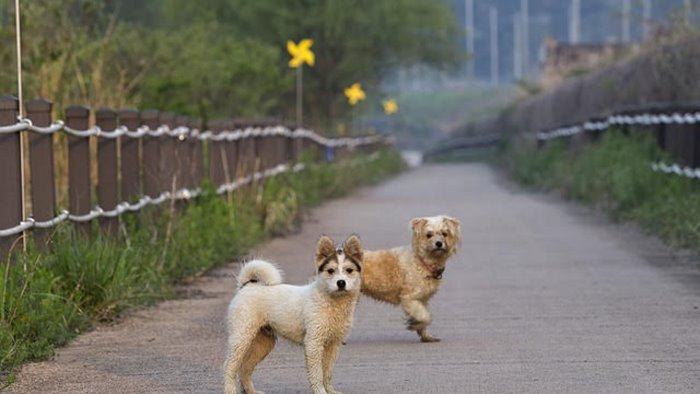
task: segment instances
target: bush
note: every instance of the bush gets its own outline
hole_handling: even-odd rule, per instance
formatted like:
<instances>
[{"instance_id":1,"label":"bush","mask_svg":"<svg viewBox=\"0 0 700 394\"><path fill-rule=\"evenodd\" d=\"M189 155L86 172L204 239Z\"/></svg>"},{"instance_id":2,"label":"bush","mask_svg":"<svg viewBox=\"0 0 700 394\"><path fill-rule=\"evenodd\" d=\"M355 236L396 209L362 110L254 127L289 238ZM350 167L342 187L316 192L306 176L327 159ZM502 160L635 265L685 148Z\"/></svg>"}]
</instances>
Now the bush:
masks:
<instances>
[{"instance_id":1,"label":"bush","mask_svg":"<svg viewBox=\"0 0 700 394\"><path fill-rule=\"evenodd\" d=\"M508 145L505 164L512 177L521 183L543 190L557 191L565 197L588 202L609 212L614 219L636 221L649 231L657 234L673 245L690 247L700 251L700 186L697 181L683 177L652 171L650 164L655 161L674 162L667 153L660 150L649 135L638 132L628 136L616 131L609 131L596 143L588 145L577 151L569 150L562 140L554 141L537 150L523 148L523 144L513 142Z\"/></svg>"}]
</instances>

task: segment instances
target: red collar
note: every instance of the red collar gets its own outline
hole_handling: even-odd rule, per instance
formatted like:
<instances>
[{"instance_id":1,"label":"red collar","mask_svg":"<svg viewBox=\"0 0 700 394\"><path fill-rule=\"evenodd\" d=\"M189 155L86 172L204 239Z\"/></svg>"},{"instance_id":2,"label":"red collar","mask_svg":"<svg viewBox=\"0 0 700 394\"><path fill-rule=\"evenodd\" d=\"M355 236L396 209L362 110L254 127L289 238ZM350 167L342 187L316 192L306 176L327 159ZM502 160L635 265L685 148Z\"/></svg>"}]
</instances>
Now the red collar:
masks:
<instances>
[{"instance_id":1,"label":"red collar","mask_svg":"<svg viewBox=\"0 0 700 394\"><path fill-rule=\"evenodd\" d=\"M438 280L442 279L442 276L445 269L444 267L442 268L435 267L427 263L421 258L419 256L419 260L423 266L430 274L429 278L432 278Z\"/></svg>"}]
</instances>

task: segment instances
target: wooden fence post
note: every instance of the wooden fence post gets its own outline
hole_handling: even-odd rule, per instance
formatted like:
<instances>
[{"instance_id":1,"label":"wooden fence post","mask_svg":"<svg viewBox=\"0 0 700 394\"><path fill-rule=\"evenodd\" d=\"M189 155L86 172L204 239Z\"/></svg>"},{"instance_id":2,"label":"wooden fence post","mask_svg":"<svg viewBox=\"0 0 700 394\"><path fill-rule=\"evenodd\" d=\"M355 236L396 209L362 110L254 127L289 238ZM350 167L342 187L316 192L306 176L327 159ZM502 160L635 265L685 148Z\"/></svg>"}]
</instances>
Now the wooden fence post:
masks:
<instances>
[{"instance_id":1,"label":"wooden fence post","mask_svg":"<svg viewBox=\"0 0 700 394\"><path fill-rule=\"evenodd\" d=\"M117 141L113 138L98 137L97 146L97 161L98 169L97 192L98 205L105 210L113 210L119 202L118 187ZM111 109L103 108L96 111L95 116L97 126L106 131L112 131L116 129L117 125L117 112ZM105 233L111 235L116 235L118 228L118 218L101 218L101 224Z\"/></svg>"},{"instance_id":2,"label":"wooden fence post","mask_svg":"<svg viewBox=\"0 0 700 394\"><path fill-rule=\"evenodd\" d=\"M176 159L175 157L177 172L178 188L184 188L191 189L191 171L190 169L193 164L192 149L191 151L192 139L190 132L179 137L176 142ZM176 116L175 123L176 127L188 127L189 123L189 117L185 116Z\"/></svg>"},{"instance_id":3,"label":"wooden fence post","mask_svg":"<svg viewBox=\"0 0 700 394\"><path fill-rule=\"evenodd\" d=\"M254 166L254 146L253 137L247 136L249 137L242 138L238 141L236 166L237 170L237 177L243 177L253 172L252 170ZM236 128L245 131L246 129L246 123L239 121L235 121Z\"/></svg>"},{"instance_id":4,"label":"wooden fence post","mask_svg":"<svg viewBox=\"0 0 700 394\"><path fill-rule=\"evenodd\" d=\"M161 192L165 191L163 186L160 181L160 152L159 137L155 137L147 135L143 137L142 147L143 181L144 194L152 198L158 197ZM146 110L141 113L141 119L144 125L154 131L159 127L158 120L159 112L156 110Z\"/></svg>"},{"instance_id":5,"label":"wooden fence post","mask_svg":"<svg viewBox=\"0 0 700 394\"><path fill-rule=\"evenodd\" d=\"M191 162L189 165L190 175L191 182L190 187L200 187L202 183L204 171L203 152L203 148L204 142L198 138L194 137L195 138L190 138ZM192 129L196 129L202 133L202 121L191 119L188 126Z\"/></svg>"},{"instance_id":6,"label":"wooden fence post","mask_svg":"<svg viewBox=\"0 0 700 394\"><path fill-rule=\"evenodd\" d=\"M121 136L120 141L121 187L121 201L134 202L142 195L140 178L141 166L139 151L141 144L141 138L134 138L127 136ZM136 110L125 109L119 111L119 124L131 131L136 131L140 125L139 114Z\"/></svg>"},{"instance_id":7,"label":"wooden fence post","mask_svg":"<svg viewBox=\"0 0 700 394\"><path fill-rule=\"evenodd\" d=\"M287 155L287 161L291 162L295 162L299 159L299 154L300 138L294 138L291 136L286 138L286 142L287 146L286 145ZM289 130L293 132L294 128L288 127Z\"/></svg>"},{"instance_id":8,"label":"wooden fence post","mask_svg":"<svg viewBox=\"0 0 700 394\"><path fill-rule=\"evenodd\" d=\"M30 151L31 191L32 211L31 216L38 221L44 221L52 219L56 213L56 199L55 186L53 134L30 133L29 137ZM28 102L26 106L27 110L27 116L35 126L48 127L51 123L51 117L52 103L47 100L40 99ZM47 237L51 230L35 228L32 232L35 243L39 250L44 250L48 241Z\"/></svg>"},{"instance_id":9,"label":"wooden fence post","mask_svg":"<svg viewBox=\"0 0 700 394\"><path fill-rule=\"evenodd\" d=\"M219 141L209 140L209 179L215 189L217 188L225 182L226 175L224 171L222 158L224 154L224 141ZM209 123L209 130L213 135L217 135L223 130L222 121L218 120Z\"/></svg>"},{"instance_id":10,"label":"wooden fence post","mask_svg":"<svg viewBox=\"0 0 700 394\"><path fill-rule=\"evenodd\" d=\"M276 153L276 161L275 165L279 165L288 162L287 151L287 137L281 135L277 135L273 137L275 141Z\"/></svg>"},{"instance_id":11,"label":"wooden fence post","mask_svg":"<svg viewBox=\"0 0 700 394\"><path fill-rule=\"evenodd\" d=\"M225 141L225 150L226 154L227 166L229 177L228 182L234 182L237 178L237 149L238 141ZM236 126L235 121L231 120L226 121L224 130L233 132L237 129Z\"/></svg>"},{"instance_id":12,"label":"wooden fence post","mask_svg":"<svg viewBox=\"0 0 700 394\"><path fill-rule=\"evenodd\" d=\"M693 138L692 159L690 165L694 168L700 168L700 125L696 124L690 128L693 132L692 137Z\"/></svg>"},{"instance_id":13,"label":"wooden fence post","mask_svg":"<svg viewBox=\"0 0 700 394\"><path fill-rule=\"evenodd\" d=\"M2 184L0 188L0 229L10 228L19 224L22 219L22 208L23 204L21 178L20 132L0 134L0 167L3 171ZM18 105L17 98L10 96L2 96L0 100L0 126L13 125L17 123ZM13 245L23 234L0 238L0 261L6 258Z\"/></svg>"},{"instance_id":14,"label":"wooden fence post","mask_svg":"<svg viewBox=\"0 0 700 394\"><path fill-rule=\"evenodd\" d=\"M662 123L659 123L656 129L656 137L657 145L663 150L667 149L666 148L666 125Z\"/></svg>"},{"instance_id":15,"label":"wooden fence post","mask_svg":"<svg viewBox=\"0 0 700 394\"><path fill-rule=\"evenodd\" d=\"M258 135L251 138L252 143L253 159L253 170L249 172L251 173L262 171L266 168L266 161L264 137ZM259 128L253 124L253 129Z\"/></svg>"},{"instance_id":16,"label":"wooden fence post","mask_svg":"<svg viewBox=\"0 0 700 394\"><path fill-rule=\"evenodd\" d=\"M68 135L68 151L69 161L68 165L69 179L69 209L72 215L84 215L90 212L92 199L90 176L90 162L89 137L79 137ZM68 127L79 130L86 130L89 126L89 108L82 106L75 105L69 107L65 110L66 124ZM90 222L78 223L76 228L89 235Z\"/></svg>"},{"instance_id":17,"label":"wooden fence post","mask_svg":"<svg viewBox=\"0 0 700 394\"><path fill-rule=\"evenodd\" d=\"M160 164L161 184L164 189L161 191L168 191L173 192L177 190L180 181L176 179L177 174L176 151L176 139L166 134L165 134L159 139L160 151ZM161 112L159 118L159 124L168 126L171 130L174 129L175 114L168 112Z\"/></svg>"}]
</instances>

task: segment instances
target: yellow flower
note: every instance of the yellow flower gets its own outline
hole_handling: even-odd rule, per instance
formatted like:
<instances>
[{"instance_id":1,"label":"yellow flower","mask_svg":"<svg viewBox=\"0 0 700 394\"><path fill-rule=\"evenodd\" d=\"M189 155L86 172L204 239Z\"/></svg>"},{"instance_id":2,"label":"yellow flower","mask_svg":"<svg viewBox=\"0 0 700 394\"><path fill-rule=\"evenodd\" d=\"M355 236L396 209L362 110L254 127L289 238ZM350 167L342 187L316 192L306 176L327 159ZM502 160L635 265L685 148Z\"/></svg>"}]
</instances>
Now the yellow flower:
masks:
<instances>
[{"instance_id":1,"label":"yellow flower","mask_svg":"<svg viewBox=\"0 0 700 394\"><path fill-rule=\"evenodd\" d=\"M360 101L365 99L365 93L362 89L360 83L354 83L349 87L344 90L345 95L348 99L349 103L354 106Z\"/></svg>"},{"instance_id":2,"label":"yellow flower","mask_svg":"<svg viewBox=\"0 0 700 394\"><path fill-rule=\"evenodd\" d=\"M292 68L296 68L300 66L304 63L308 64L309 66L313 66L315 62L315 57L314 53L310 49L313 44L313 39L303 39L297 44L290 40L287 41L287 47L288 51L292 58L289 62L289 66Z\"/></svg>"},{"instance_id":3,"label":"yellow flower","mask_svg":"<svg viewBox=\"0 0 700 394\"><path fill-rule=\"evenodd\" d=\"M395 100L391 99L390 99L383 101L383 107L386 114L390 115L398 111L398 106Z\"/></svg>"}]
</instances>

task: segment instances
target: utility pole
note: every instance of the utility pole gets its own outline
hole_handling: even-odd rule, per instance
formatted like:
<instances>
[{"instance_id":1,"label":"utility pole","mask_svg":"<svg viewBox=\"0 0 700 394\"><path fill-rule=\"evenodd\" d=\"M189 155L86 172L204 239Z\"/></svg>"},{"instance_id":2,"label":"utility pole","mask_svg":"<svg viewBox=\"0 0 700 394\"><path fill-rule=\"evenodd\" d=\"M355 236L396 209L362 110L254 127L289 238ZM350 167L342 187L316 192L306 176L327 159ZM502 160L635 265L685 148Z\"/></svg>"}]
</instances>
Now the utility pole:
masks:
<instances>
[{"instance_id":1,"label":"utility pole","mask_svg":"<svg viewBox=\"0 0 700 394\"><path fill-rule=\"evenodd\" d=\"M530 70L529 51L530 46L529 31L529 0L521 0L521 8L522 24L521 28L522 32L522 57L523 71L524 77L528 75Z\"/></svg>"},{"instance_id":2,"label":"utility pole","mask_svg":"<svg viewBox=\"0 0 700 394\"><path fill-rule=\"evenodd\" d=\"M474 80L475 74L475 41L474 18L474 5L473 0L465 0L465 30L466 48L467 52L470 57L467 62L467 80Z\"/></svg>"},{"instance_id":3,"label":"utility pole","mask_svg":"<svg viewBox=\"0 0 700 394\"><path fill-rule=\"evenodd\" d=\"M622 29L621 36L621 40L624 44L630 41L631 21L631 0L623 0L622 7L622 21L621 25Z\"/></svg>"},{"instance_id":4,"label":"utility pole","mask_svg":"<svg viewBox=\"0 0 700 394\"><path fill-rule=\"evenodd\" d=\"M692 1L690 0L684 0L684 7L686 23L689 25L692 23L692 13L693 15Z\"/></svg>"},{"instance_id":5,"label":"utility pole","mask_svg":"<svg viewBox=\"0 0 700 394\"><path fill-rule=\"evenodd\" d=\"M649 40L651 33L651 21L652 15L651 0L643 0L643 36L645 40Z\"/></svg>"},{"instance_id":6,"label":"utility pole","mask_svg":"<svg viewBox=\"0 0 700 394\"><path fill-rule=\"evenodd\" d=\"M498 58L498 12L495 6L490 6L490 37L491 71L491 81L493 85L499 85L499 77L498 73L499 69Z\"/></svg>"},{"instance_id":7,"label":"utility pole","mask_svg":"<svg viewBox=\"0 0 700 394\"><path fill-rule=\"evenodd\" d=\"M569 34L569 42L572 44L576 44L580 42L581 27L580 24L580 15L581 11L580 0L571 0L570 11Z\"/></svg>"},{"instance_id":8,"label":"utility pole","mask_svg":"<svg viewBox=\"0 0 700 394\"><path fill-rule=\"evenodd\" d=\"M522 58L522 19L521 14L517 13L513 15L513 76L516 81L522 79L523 75Z\"/></svg>"}]
</instances>

